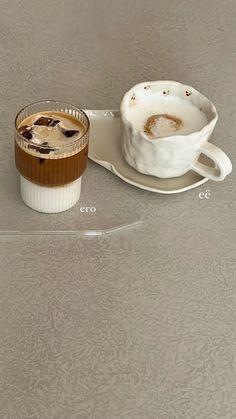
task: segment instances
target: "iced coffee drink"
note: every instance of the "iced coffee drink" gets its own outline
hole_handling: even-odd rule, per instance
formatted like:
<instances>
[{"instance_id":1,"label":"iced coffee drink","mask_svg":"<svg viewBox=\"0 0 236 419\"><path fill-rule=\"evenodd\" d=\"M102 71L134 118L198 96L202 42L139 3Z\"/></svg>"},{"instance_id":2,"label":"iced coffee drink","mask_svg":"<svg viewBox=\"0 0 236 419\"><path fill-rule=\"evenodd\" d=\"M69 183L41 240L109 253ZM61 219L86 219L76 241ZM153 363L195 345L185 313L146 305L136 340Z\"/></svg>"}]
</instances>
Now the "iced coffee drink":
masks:
<instances>
[{"instance_id":1,"label":"iced coffee drink","mask_svg":"<svg viewBox=\"0 0 236 419\"><path fill-rule=\"evenodd\" d=\"M17 114L15 122L16 131L15 140L15 158L16 166L20 174L20 190L23 201L30 207L41 212L54 213L64 211L74 206L80 197L81 185L81 178L86 168L88 155L89 125L89 120L85 113L81 110L71 105L54 101L45 101L36 103L28 106Z\"/></svg>"}]
</instances>

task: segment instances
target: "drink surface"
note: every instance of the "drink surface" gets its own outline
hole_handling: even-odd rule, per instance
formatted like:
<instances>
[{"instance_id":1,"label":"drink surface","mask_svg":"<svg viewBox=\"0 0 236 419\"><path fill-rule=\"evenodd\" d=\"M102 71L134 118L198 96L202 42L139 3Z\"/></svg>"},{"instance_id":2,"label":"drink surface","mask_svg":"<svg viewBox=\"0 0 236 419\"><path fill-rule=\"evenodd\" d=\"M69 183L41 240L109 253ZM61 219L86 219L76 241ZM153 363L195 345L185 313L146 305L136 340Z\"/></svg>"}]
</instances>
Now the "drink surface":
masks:
<instances>
[{"instance_id":1,"label":"drink surface","mask_svg":"<svg viewBox=\"0 0 236 419\"><path fill-rule=\"evenodd\" d=\"M21 175L32 182L42 186L61 186L72 182L80 177L83 173L87 165L88 151L88 134L83 123L72 116L62 112L52 112L48 111L34 114L24 119L18 126L18 132L22 135L23 139L18 135L15 140L15 158L16 166Z\"/></svg>"},{"instance_id":2,"label":"drink surface","mask_svg":"<svg viewBox=\"0 0 236 419\"><path fill-rule=\"evenodd\" d=\"M30 154L38 156L39 154L43 154L45 158L60 158L72 153L70 151L77 152L84 146L79 140L85 133L86 129L82 122L74 117L63 112L53 112L47 111L33 114L24 119L19 125L18 128L19 133L24 137L24 149Z\"/></svg>"},{"instance_id":3,"label":"drink surface","mask_svg":"<svg viewBox=\"0 0 236 419\"><path fill-rule=\"evenodd\" d=\"M191 103L191 102L172 95L163 98L161 95L157 94L153 96L152 101L148 98L143 97L138 99L140 102L126 110L126 116L135 128L143 132L151 139L168 136L177 135L186 135L201 130L208 122L206 114L196 106Z\"/></svg>"}]
</instances>

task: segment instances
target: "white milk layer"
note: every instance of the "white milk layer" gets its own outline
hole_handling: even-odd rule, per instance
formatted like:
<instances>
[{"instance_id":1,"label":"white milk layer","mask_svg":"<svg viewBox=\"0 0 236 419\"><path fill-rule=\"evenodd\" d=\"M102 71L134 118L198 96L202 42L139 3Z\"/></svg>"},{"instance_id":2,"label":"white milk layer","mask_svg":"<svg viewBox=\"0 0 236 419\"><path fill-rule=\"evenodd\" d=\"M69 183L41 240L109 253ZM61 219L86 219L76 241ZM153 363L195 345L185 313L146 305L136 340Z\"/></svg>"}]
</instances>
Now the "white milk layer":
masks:
<instances>
[{"instance_id":1,"label":"white milk layer","mask_svg":"<svg viewBox=\"0 0 236 419\"><path fill-rule=\"evenodd\" d=\"M29 181L20 175L20 191L23 202L28 206L33 209L40 212L49 213L56 213L61 212L67 210L75 205L78 201L80 197L81 189L81 182L82 176L76 180L71 183L62 186L56 187L50 187L40 186Z\"/></svg>"},{"instance_id":2,"label":"white milk layer","mask_svg":"<svg viewBox=\"0 0 236 419\"><path fill-rule=\"evenodd\" d=\"M186 135L201 130L208 122L207 115L197 107L193 105L190 101L182 99L176 96L169 95L164 97L157 93L156 96L152 95L152 101L150 101L150 97L145 96L137 97L137 102L131 106L126 108L126 117L136 129L143 131L148 119L153 115L155 116L160 115L154 123L153 120L150 127L152 134L152 138L164 137L174 135ZM178 119L180 123L173 122L177 119Z\"/></svg>"}]
</instances>

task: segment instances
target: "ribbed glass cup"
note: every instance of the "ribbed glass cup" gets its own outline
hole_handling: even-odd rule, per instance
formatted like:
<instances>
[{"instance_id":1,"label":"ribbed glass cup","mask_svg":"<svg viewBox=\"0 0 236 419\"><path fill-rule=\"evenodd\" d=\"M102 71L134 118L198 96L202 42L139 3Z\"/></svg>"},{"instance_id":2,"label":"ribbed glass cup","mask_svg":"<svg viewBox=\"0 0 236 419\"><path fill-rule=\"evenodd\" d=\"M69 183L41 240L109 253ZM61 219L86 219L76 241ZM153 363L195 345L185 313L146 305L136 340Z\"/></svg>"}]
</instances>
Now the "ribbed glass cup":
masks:
<instances>
[{"instance_id":1,"label":"ribbed glass cup","mask_svg":"<svg viewBox=\"0 0 236 419\"><path fill-rule=\"evenodd\" d=\"M25 107L16 115L15 122L15 154L16 166L21 175L27 179L39 185L52 186L60 186L68 183L80 177L85 169L87 164L89 133L89 120L84 111L73 105L62 102L50 100L46 100L33 103ZM83 125L85 129L81 136L75 140L68 140L68 143L59 147L51 147L46 146L47 150L47 154L42 152L45 146L35 144L33 152L30 148L31 144L24 136L20 134L18 128L22 121L33 114L46 111L55 112L62 112L79 120Z\"/></svg>"},{"instance_id":2,"label":"ribbed glass cup","mask_svg":"<svg viewBox=\"0 0 236 419\"><path fill-rule=\"evenodd\" d=\"M20 174L20 186L21 196L24 202L32 208L42 212L58 212L66 210L75 204L78 200L80 195L81 181L81 177L85 170L87 165L88 156L89 128L90 124L87 116L84 111L73 105L63 102L51 100L46 100L33 103L25 107L17 113L15 120L15 159L16 167ZM60 146L45 146L33 143L26 139L19 131L19 127L23 120L32 115L37 113L48 112L61 112L78 120L83 126L80 137L75 139L68 138L68 142Z\"/></svg>"}]
</instances>

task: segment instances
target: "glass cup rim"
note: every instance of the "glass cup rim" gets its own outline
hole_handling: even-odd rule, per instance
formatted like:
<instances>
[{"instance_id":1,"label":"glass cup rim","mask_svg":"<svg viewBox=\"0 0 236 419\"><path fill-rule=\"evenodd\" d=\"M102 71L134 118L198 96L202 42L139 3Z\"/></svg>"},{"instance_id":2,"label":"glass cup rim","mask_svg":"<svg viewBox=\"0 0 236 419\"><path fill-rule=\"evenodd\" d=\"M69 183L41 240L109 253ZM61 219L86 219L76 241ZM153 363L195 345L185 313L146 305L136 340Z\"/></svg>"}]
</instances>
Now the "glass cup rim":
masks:
<instances>
[{"instance_id":1,"label":"glass cup rim","mask_svg":"<svg viewBox=\"0 0 236 419\"><path fill-rule=\"evenodd\" d=\"M87 115L84 111L84 110L80 108L76 105L72 104L71 103L53 99L46 99L44 100L36 101L28 104L22 108L18 111L15 117L14 122L15 129L17 133L25 143L26 139L25 138L19 131L17 125L17 119L22 112L31 106L46 103L55 103L67 105L68 107L72 107L74 108L81 113L82 113L86 120L87 124L85 131L82 136L76 139L65 145L63 145L63 149L69 147L70 147L83 139L87 134L89 130L90 126L90 121ZM34 144L35 148L40 148L40 149L44 148L46 149L50 148L50 147L41 145L39 144ZM51 148L55 150L59 150L59 147L51 147Z\"/></svg>"}]
</instances>

